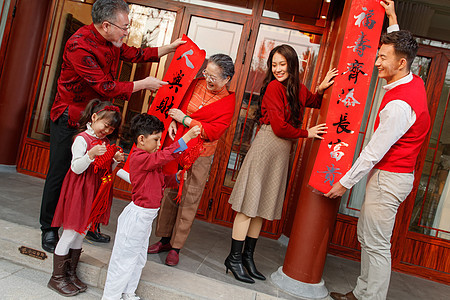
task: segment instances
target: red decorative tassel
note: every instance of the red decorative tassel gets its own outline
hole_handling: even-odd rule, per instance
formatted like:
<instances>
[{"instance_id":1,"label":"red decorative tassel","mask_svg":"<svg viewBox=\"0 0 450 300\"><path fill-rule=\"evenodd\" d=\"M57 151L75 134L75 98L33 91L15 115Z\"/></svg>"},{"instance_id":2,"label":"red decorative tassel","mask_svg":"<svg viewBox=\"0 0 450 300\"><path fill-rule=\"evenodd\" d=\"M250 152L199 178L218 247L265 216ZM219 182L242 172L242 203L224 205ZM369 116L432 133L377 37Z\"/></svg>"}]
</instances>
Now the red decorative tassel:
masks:
<instances>
[{"instance_id":1,"label":"red decorative tassel","mask_svg":"<svg viewBox=\"0 0 450 300\"><path fill-rule=\"evenodd\" d=\"M94 172L97 173L99 169L109 169L112 159L113 159L116 152L119 151L123 152L123 150L119 147L114 144L110 145L107 145L107 151L102 155L101 156L97 156L92 164L94 165ZM100 140L97 141L99 142L96 141L92 144L101 144Z\"/></svg>"},{"instance_id":2,"label":"red decorative tassel","mask_svg":"<svg viewBox=\"0 0 450 300\"><path fill-rule=\"evenodd\" d=\"M181 178L177 195L175 199L173 200L177 202L178 204L181 200L182 192L184 184L184 175L188 169L190 169L196 160L204 150L203 144L203 140L199 138L198 138L196 144L180 154L180 155L177 159L177 161L180 165L183 168L181 174L180 172Z\"/></svg>"},{"instance_id":3,"label":"red decorative tassel","mask_svg":"<svg viewBox=\"0 0 450 300\"><path fill-rule=\"evenodd\" d=\"M114 144L111 145L107 145L107 150L102 156L97 156L92 164L94 165L94 172L97 173L100 169L104 169L105 173L101 179L101 184L93 201L90 215L88 219L87 226L84 230L78 232L83 234L89 227L94 232L97 228L101 218L106 212L111 205L112 199L111 195L113 182L113 176L110 172L110 167L114 156L117 151L124 151L119 147Z\"/></svg>"},{"instance_id":4,"label":"red decorative tassel","mask_svg":"<svg viewBox=\"0 0 450 300\"><path fill-rule=\"evenodd\" d=\"M113 182L113 174L109 174L101 178L102 182L100 187L92 204L91 211L87 224L88 224L86 229L81 232L85 232L89 226L91 231L95 231L99 225L101 217L106 213L111 204L112 200L111 194Z\"/></svg>"}]
</instances>

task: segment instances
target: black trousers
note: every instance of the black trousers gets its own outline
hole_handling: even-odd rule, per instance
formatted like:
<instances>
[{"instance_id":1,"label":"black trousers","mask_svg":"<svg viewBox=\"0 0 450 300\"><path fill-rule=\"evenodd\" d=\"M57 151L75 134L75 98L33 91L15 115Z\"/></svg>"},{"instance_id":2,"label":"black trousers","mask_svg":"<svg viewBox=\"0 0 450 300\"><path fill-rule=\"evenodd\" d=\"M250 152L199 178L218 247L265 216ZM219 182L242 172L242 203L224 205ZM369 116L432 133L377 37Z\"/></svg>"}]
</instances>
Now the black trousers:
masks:
<instances>
[{"instance_id":1,"label":"black trousers","mask_svg":"<svg viewBox=\"0 0 450 300\"><path fill-rule=\"evenodd\" d=\"M67 110L55 121L57 122L50 121L50 148L49 167L44 187L41 206L40 217L41 230L43 231L56 230L59 228L52 228L51 225L60 194L63 181L67 172L70 167L72 157L71 148L76 129L68 127L68 115Z\"/></svg>"}]
</instances>

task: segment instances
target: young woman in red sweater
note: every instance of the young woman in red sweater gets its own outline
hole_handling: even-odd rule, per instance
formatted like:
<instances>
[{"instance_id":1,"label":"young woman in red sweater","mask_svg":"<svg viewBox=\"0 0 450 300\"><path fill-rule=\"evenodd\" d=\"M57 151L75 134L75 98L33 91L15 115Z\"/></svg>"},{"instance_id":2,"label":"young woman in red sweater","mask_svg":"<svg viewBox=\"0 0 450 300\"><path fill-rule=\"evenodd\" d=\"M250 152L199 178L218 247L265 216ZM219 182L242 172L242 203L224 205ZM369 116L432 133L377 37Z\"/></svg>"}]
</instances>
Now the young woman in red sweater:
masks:
<instances>
[{"instance_id":1,"label":"young woman in red sweater","mask_svg":"<svg viewBox=\"0 0 450 300\"><path fill-rule=\"evenodd\" d=\"M326 75L324 80L319 86L316 94L311 93L299 80L299 62L297 54L290 45L281 45L276 47L270 52L267 64L267 73L261 90L260 115L259 121L261 126L245 158L229 200L233 210L237 212L233 225L231 252L225 261L226 270L230 269L237 280L249 283L254 283L252 277L261 280L265 280L265 276L256 269L253 259L253 252L262 227L263 219L271 220L280 219L284 200L291 146L299 138L323 138L319 135L326 133L326 124L320 124L305 130L301 128L302 120L305 107L320 108L324 91L334 83L333 79L339 72L335 69L330 70ZM245 240L245 246L242 252Z\"/></svg>"}]
</instances>

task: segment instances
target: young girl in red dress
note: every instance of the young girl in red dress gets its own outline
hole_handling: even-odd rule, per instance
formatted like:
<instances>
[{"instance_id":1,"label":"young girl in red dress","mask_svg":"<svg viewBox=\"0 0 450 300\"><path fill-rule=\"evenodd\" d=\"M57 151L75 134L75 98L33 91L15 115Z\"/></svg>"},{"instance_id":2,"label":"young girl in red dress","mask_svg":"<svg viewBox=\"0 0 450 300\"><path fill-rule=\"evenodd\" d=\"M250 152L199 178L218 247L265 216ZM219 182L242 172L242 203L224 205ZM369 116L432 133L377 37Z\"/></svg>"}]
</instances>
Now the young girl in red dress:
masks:
<instances>
[{"instance_id":1,"label":"young girl in red dress","mask_svg":"<svg viewBox=\"0 0 450 300\"><path fill-rule=\"evenodd\" d=\"M124 160L124 154L118 151L114 154L114 158L103 164L94 163L96 158L106 153L110 142L108 137L113 138L117 137L118 129L121 123L121 117L120 110L110 102L93 99L87 106L80 120L79 133L75 138L72 147L72 157L71 166L64 179L59 200L51 226L59 227L63 226L64 230L54 252L53 271L48 287L65 296L72 296L86 290L87 286L76 277L76 270L81 252L82 243L88 227L92 224L89 220L94 200L102 182L101 178L107 173L111 173L118 163ZM105 212L101 217L99 223L107 224L109 219L110 207Z\"/></svg>"}]
</instances>

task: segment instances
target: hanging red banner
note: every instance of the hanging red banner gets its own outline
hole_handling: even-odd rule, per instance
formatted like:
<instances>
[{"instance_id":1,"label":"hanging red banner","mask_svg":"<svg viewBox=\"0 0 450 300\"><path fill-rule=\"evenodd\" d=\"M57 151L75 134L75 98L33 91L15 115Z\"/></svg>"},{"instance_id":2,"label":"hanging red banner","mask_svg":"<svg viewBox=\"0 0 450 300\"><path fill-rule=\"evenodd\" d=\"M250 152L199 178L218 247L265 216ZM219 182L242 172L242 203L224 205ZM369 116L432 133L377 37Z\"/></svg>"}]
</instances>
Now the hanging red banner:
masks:
<instances>
[{"instance_id":1,"label":"hanging red banner","mask_svg":"<svg viewBox=\"0 0 450 300\"><path fill-rule=\"evenodd\" d=\"M205 50L200 49L194 42L185 35L181 39L187 42L179 46L176 50L174 56L162 81L166 81L170 84L160 87L147 113L155 116L164 123L165 130L162 134L161 143L162 145L167 134L167 130L172 119L168 115L168 111L172 108L178 108L188 88L202 66L205 59L206 54ZM117 172L118 176L129 183L129 161L127 160L123 168ZM133 152L136 146L134 144L129 155Z\"/></svg>"},{"instance_id":2,"label":"hanging red banner","mask_svg":"<svg viewBox=\"0 0 450 300\"><path fill-rule=\"evenodd\" d=\"M206 54L205 50L201 50L196 44L185 35L183 35L182 39L188 41L184 44L179 46L176 51L173 59L164 77L163 81L169 82L169 84L161 87L158 91L147 113L155 116L163 122L166 129L167 129L172 119L172 118L168 116L168 111L172 108L178 108L188 88L202 66L205 59ZM167 130L162 133L161 144L164 144L164 140L167 134Z\"/></svg>"},{"instance_id":3,"label":"hanging red banner","mask_svg":"<svg viewBox=\"0 0 450 300\"><path fill-rule=\"evenodd\" d=\"M309 182L312 187L324 193L328 192L333 184L338 181L351 167L363 115L381 32L385 12L378 0L354 0L351 7L338 66L339 74L335 79L329 105L326 121L328 131L321 143Z\"/></svg>"}]
</instances>

